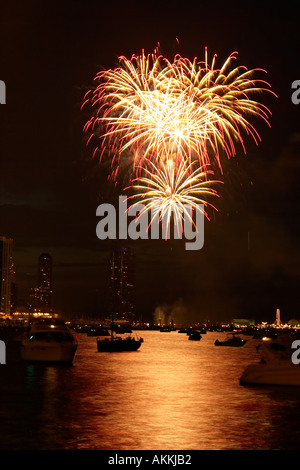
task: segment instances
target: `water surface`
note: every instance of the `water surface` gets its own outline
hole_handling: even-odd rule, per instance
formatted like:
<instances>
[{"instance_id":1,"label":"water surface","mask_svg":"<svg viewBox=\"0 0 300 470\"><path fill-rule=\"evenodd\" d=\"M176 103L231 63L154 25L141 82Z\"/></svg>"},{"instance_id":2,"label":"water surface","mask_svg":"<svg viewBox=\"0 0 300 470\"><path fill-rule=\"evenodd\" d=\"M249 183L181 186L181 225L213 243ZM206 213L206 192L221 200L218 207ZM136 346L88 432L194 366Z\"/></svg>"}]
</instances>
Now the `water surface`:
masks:
<instances>
[{"instance_id":1,"label":"water surface","mask_svg":"<svg viewBox=\"0 0 300 470\"><path fill-rule=\"evenodd\" d=\"M244 387L239 384L239 379L245 367L251 362L259 360L256 350L257 341L249 338L244 348L214 347L214 339L223 339L224 334L208 332L200 341L189 341L187 336L178 332L162 333L158 331L140 332L145 339L139 351L119 353L97 353L96 338L80 334L78 352L73 366L47 365L27 365L16 360L0 366L0 449L34 449L139 450L253 450L300 449L299 421L300 417L300 394L298 389L275 387Z\"/></svg>"}]
</instances>

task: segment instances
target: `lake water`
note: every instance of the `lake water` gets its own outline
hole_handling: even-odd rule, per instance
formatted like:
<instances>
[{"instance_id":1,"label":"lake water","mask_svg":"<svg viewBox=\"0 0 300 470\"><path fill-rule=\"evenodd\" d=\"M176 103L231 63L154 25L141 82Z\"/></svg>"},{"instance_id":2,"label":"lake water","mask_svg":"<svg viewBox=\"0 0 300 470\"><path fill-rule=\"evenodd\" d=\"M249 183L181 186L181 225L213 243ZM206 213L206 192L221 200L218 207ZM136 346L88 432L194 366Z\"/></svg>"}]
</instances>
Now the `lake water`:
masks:
<instances>
[{"instance_id":1,"label":"lake water","mask_svg":"<svg viewBox=\"0 0 300 470\"><path fill-rule=\"evenodd\" d=\"M97 353L96 338L80 334L78 352L73 366L49 365L27 365L16 359L9 361L9 348L7 364L0 366L0 450L66 450L249 450L300 449L300 396L299 389L275 387L247 387L239 385L239 379L245 367L250 363L259 359L256 349L257 341L248 336L245 348L215 347L214 340L224 338L225 333L209 332L199 341L189 341L187 335L176 332L143 331L137 333L144 337L144 342L138 352L110 353Z\"/></svg>"}]
</instances>

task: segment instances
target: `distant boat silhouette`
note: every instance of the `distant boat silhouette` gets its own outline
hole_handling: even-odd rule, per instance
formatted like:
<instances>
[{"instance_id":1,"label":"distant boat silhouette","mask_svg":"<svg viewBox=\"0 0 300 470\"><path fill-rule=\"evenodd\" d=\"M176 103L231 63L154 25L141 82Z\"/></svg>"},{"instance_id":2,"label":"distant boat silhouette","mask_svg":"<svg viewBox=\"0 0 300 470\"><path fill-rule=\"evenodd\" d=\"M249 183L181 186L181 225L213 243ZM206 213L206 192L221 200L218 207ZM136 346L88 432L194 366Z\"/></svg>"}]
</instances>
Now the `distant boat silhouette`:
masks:
<instances>
[{"instance_id":1,"label":"distant boat silhouette","mask_svg":"<svg viewBox=\"0 0 300 470\"><path fill-rule=\"evenodd\" d=\"M247 340L245 340L236 335L232 335L232 337L228 337L225 341L219 341L218 338L215 342L215 345L218 346L225 346L238 347L242 347L246 344Z\"/></svg>"},{"instance_id":2,"label":"distant boat silhouette","mask_svg":"<svg viewBox=\"0 0 300 470\"><path fill-rule=\"evenodd\" d=\"M114 352L133 351L137 351L140 347L144 339L142 338L137 339L129 335L124 338L116 335L115 330L119 331L113 321L113 315L112 313L111 329L110 334L110 338L101 338L101 339L97 337L97 352ZM122 333L126 333L126 331L121 330Z\"/></svg>"},{"instance_id":3,"label":"distant boat silhouette","mask_svg":"<svg viewBox=\"0 0 300 470\"><path fill-rule=\"evenodd\" d=\"M202 338L201 334L197 331L193 331L191 332L190 332L188 336L189 336L189 340L198 341Z\"/></svg>"}]
</instances>

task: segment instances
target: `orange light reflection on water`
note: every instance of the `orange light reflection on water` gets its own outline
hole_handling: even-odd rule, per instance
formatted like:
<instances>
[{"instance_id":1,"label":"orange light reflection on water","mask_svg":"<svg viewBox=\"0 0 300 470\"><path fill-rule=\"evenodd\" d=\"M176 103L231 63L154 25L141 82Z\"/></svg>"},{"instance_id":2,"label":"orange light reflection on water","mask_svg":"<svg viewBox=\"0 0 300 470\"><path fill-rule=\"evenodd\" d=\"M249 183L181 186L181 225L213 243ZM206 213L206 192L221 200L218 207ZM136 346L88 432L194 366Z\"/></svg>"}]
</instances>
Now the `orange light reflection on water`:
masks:
<instances>
[{"instance_id":1,"label":"orange light reflection on water","mask_svg":"<svg viewBox=\"0 0 300 470\"><path fill-rule=\"evenodd\" d=\"M244 348L216 347L213 342L223 333L208 333L199 341L189 341L187 336L176 332L164 333L157 331L141 332L145 340L139 351L127 353L97 353L95 338L79 334L79 347L74 365L70 367L50 366L28 366L26 370L26 385L23 401L18 404L18 415L15 409L15 402L6 404L18 425L25 423L30 432L20 435L20 448L58 449L155 450L275 449L283 445L293 445L297 436L287 431L297 425L300 414L300 401L295 391L285 392L281 389L244 387L239 384L239 378L249 362L257 361L256 340L249 339ZM292 439L290 444L285 443L288 438Z\"/></svg>"}]
</instances>

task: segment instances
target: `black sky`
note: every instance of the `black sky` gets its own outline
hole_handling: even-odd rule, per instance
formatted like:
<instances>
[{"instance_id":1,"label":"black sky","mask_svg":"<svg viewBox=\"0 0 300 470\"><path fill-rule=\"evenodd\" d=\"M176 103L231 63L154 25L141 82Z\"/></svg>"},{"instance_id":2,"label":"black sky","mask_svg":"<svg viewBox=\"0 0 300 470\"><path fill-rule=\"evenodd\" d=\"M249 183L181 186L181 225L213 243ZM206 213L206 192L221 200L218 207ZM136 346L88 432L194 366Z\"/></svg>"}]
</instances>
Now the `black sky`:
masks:
<instances>
[{"instance_id":1,"label":"black sky","mask_svg":"<svg viewBox=\"0 0 300 470\"><path fill-rule=\"evenodd\" d=\"M177 52L192 59L196 56L203 60L206 45L211 56L217 52L220 65L234 50L239 53L237 62L251 68L259 67L268 71L267 78L278 98L268 98L267 103L272 112L271 128L260 122L257 127L263 140L257 148L249 138L246 158L241 151L230 167L230 183L219 205L219 211L205 227L205 247L197 252L186 252L181 242L131 242L130 246L136 252L136 293L138 314L152 313L159 304L183 306L188 318L219 319L245 316L269 320L275 317L276 308L281 308L283 320L299 316L299 205L300 107L291 102L292 82L300 78L299 55L300 45L299 10L282 2L258 7L235 7L228 3L190 2L110 2L74 0L52 1L37 0L4 2L0 1L0 79L6 81L7 103L0 108L0 179L0 233L14 238L14 254L20 297L25 297L29 289L36 281L38 255L45 250L53 255L55 302L56 307L69 314L105 312L108 275L108 257L111 245L96 238L96 208L105 191L98 176L99 171L91 161L91 154L84 150L82 132L85 117L79 110L84 91L92 85L93 79L100 68L113 68L120 55L130 56L142 51L152 52L159 41L162 53L171 58Z\"/></svg>"}]
</instances>

